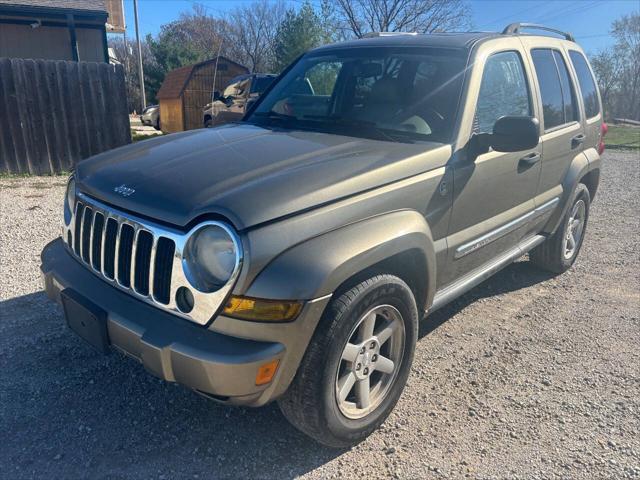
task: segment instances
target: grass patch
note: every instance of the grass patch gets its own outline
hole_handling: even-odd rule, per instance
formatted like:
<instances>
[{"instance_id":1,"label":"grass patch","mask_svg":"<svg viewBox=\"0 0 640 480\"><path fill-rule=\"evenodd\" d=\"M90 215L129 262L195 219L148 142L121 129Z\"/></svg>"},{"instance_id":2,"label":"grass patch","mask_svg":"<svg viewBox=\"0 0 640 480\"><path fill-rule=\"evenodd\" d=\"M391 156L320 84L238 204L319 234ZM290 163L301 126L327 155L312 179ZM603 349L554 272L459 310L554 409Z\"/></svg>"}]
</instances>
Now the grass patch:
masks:
<instances>
[{"instance_id":1,"label":"grass patch","mask_svg":"<svg viewBox=\"0 0 640 480\"><path fill-rule=\"evenodd\" d=\"M132 130L131 134L132 142L136 142L145 140L151 138L157 137L162 135L162 133L159 133L147 135L143 134L139 134Z\"/></svg>"},{"instance_id":2,"label":"grass patch","mask_svg":"<svg viewBox=\"0 0 640 480\"><path fill-rule=\"evenodd\" d=\"M605 139L605 145L610 148L640 149L640 127L629 126L625 125L608 125L609 129Z\"/></svg>"}]
</instances>

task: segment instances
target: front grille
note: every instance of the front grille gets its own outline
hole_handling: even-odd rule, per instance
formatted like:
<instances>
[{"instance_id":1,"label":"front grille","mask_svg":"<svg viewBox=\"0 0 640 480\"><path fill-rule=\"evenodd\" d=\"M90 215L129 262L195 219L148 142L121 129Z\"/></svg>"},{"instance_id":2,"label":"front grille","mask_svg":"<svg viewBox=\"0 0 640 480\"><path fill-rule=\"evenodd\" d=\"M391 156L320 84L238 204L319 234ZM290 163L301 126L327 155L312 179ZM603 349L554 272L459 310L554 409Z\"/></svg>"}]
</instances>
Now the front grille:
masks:
<instances>
[{"instance_id":1,"label":"front grille","mask_svg":"<svg viewBox=\"0 0 640 480\"><path fill-rule=\"evenodd\" d=\"M107 211L82 201L77 202L75 216L75 223L72 230L74 234L72 239L71 229L66 239L69 246L78 258L108 280L117 282L118 286L136 293L162 305L169 305L175 245L174 240L153 233L142 225L125 219L117 215L113 216Z\"/></svg>"},{"instance_id":2,"label":"front grille","mask_svg":"<svg viewBox=\"0 0 640 480\"><path fill-rule=\"evenodd\" d=\"M202 325L208 324L229 295L238 277L243 258L241 244L235 232L224 223L213 220L204 221L186 232L118 210L79 191L76 197L76 203L71 220L65 227L63 237L71 253L90 270L114 287L127 292L138 299L154 306ZM183 253L189 239L198 229L212 225L226 229L233 238L237 248L238 256L236 268L227 283L214 292L202 292L193 287L186 275L183 263ZM194 297L194 305L188 312L182 310L176 299L177 292L187 288Z\"/></svg>"}]
</instances>

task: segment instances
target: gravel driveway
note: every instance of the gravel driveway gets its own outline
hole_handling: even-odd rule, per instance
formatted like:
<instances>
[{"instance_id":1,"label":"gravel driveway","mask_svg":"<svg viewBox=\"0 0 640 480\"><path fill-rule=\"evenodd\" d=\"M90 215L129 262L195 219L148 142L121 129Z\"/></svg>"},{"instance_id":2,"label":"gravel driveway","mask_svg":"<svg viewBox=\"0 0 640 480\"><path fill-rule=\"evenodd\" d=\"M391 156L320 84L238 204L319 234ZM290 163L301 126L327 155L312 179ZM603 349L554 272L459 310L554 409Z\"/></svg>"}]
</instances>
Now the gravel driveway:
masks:
<instances>
[{"instance_id":1,"label":"gravel driveway","mask_svg":"<svg viewBox=\"0 0 640 480\"><path fill-rule=\"evenodd\" d=\"M116 353L101 357L65 327L60 308L49 302L41 291L38 266L40 249L59 233L65 178L0 179L0 259L0 343L2 443L0 450L1 477L8 478L268 478L446 478L640 478L640 156L636 153L607 152L600 190L595 203L581 256L570 272L554 278L520 261L423 322L413 370L403 397L383 428L354 449L339 451L323 448L290 427L274 404L258 410L219 406L181 387L155 379L133 360Z\"/></svg>"}]
</instances>

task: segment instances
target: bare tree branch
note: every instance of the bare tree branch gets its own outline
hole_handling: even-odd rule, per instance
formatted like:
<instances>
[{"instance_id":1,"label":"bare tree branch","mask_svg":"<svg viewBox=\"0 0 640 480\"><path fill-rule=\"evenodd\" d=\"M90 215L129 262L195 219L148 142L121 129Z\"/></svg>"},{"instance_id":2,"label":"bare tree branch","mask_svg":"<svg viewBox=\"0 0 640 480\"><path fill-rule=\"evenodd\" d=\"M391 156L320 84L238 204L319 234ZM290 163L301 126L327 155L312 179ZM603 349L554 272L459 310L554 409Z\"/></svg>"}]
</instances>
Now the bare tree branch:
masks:
<instances>
[{"instance_id":1,"label":"bare tree branch","mask_svg":"<svg viewBox=\"0 0 640 480\"><path fill-rule=\"evenodd\" d=\"M440 31L449 31L466 28L470 25L470 16L464 0L336 0L341 19L354 35L359 38L368 32L388 31L392 32L409 31L421 33L430 33Z\"/></svg>"}]
</instances>

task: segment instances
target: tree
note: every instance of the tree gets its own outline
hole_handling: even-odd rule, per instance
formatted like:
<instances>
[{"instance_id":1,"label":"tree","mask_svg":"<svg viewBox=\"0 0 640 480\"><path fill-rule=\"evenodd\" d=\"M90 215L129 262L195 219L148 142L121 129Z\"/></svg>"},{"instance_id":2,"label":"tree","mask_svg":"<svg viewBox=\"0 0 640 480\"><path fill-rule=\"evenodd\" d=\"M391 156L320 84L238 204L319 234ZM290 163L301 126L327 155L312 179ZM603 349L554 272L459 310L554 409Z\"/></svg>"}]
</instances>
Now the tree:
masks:
<instances>
[{"instance_id":1,"label":"tree","mask_svg":"<svg viewBox=\"0 0 640 480\"><path fill-rule=\"evenodd\" d=\"M620 85L620 77L623 66L621 57L612 48L608 48L599 52L598 54L591 56L590 62L595 74L600 92L605 115L607 119L612 117L617 108L615 104L617 95Z\"/></svg>"},{"instance_id":2,"label":"tree","mask_svg":"<svg viewBox=\"0 0 640 480\"><path fill-rule=\"evenodd\" d=\"M285 5L281 0L272 3L267 0L259 0L249 4L236 7L227 17L227 35L231 57L248 68L252 72L267 72L272 65L274 58L273 49L278 27L284 18L286 12Z\"/></svg>"},{"instance_id":3,"label":"tree","mask_svg":"<svg viewBox=\"0 0 640 480\"><path fill-rule=\"evenodd\" d=\"M621 56L623 67L620 75L621 85L621 94L624 99L621 106L621 114L625 117L640 120L640 13L633 13L628 15L624 15L619 19L613 22L612 27L612 34L616 40L615 49L617 53Z\"/></svg>"},{"instance_id":4,"label":"tree","mask_svg":"<svg viewBox=\"0 0 640 480\"><path fill-rule=\"evenodd\" d=\"M640 14L625 15L612 23L611 33L616 41L613 47L603 50L591 56L591 63L597 79L605 113L607 119L620 118L626 118L640 120Z\"/></svg>"},{"instance_id":5,"label":"tree","mask_svg":"<svg viewBox=\"0 0 640 480\"><path fill-rule=\"evenodd\" d=\"M408 32L429 33L441 31L449 31L468 27L470 23L470 17L466 5L463 0L336 0L339 14L346 27L358 38L370 32Z\"/></svg>"},{"instance_id":6,"label":"tree","mask_svg":"<svg viewBox=\"0 0 640 480\"><path fill-rule=\"evenodd\" d=\"M145 65L145 84L149 101L156 102L155 97L167 73L173 69L214 58L222 44L222 55L225 55L225 48L230 43L224 40L227 34L228 27L224 21L208 15L205 7L195 4L192 12L181 14L178 20L161 26L157 39L148 34L146 41L155 60L147 69Z\"/></svg>"},{"instance_id":7,"label":"tree","mask_svg":"<svg viewBox=\"0 0 640 480\"><path fill-rule=\"evenodd\" d=\"M274 42L274 49L275 57L273 67L274 72L280 72L301 54L322 44L324 40L321 21L310 2L305 2L298 12L292 9L287 11L283 20L279 25L276 34Z\"/></svg>"},{"instance_id":8,"label":"tree","mask_svg":"<svg viewBox=\"0 0 640 480\"><path fill-rule=\"evenodd\" d=\"M113 48L116 58L122 65L124 69L126 94L127 94L127 103L129 112L139 109L141 104L138 68L137 49L135 43L130 41L125 43L124 38L118 37L113 37L109 39L109 47ZM157 68L157 63L151 51L147 42L143 41L141 45L143 69L145 73L145 88L149 89L150 81L148 74ZM147 97L153 102L155 102L155 92L150 95L147 89Z\"/></svg>"}]
</instances>

